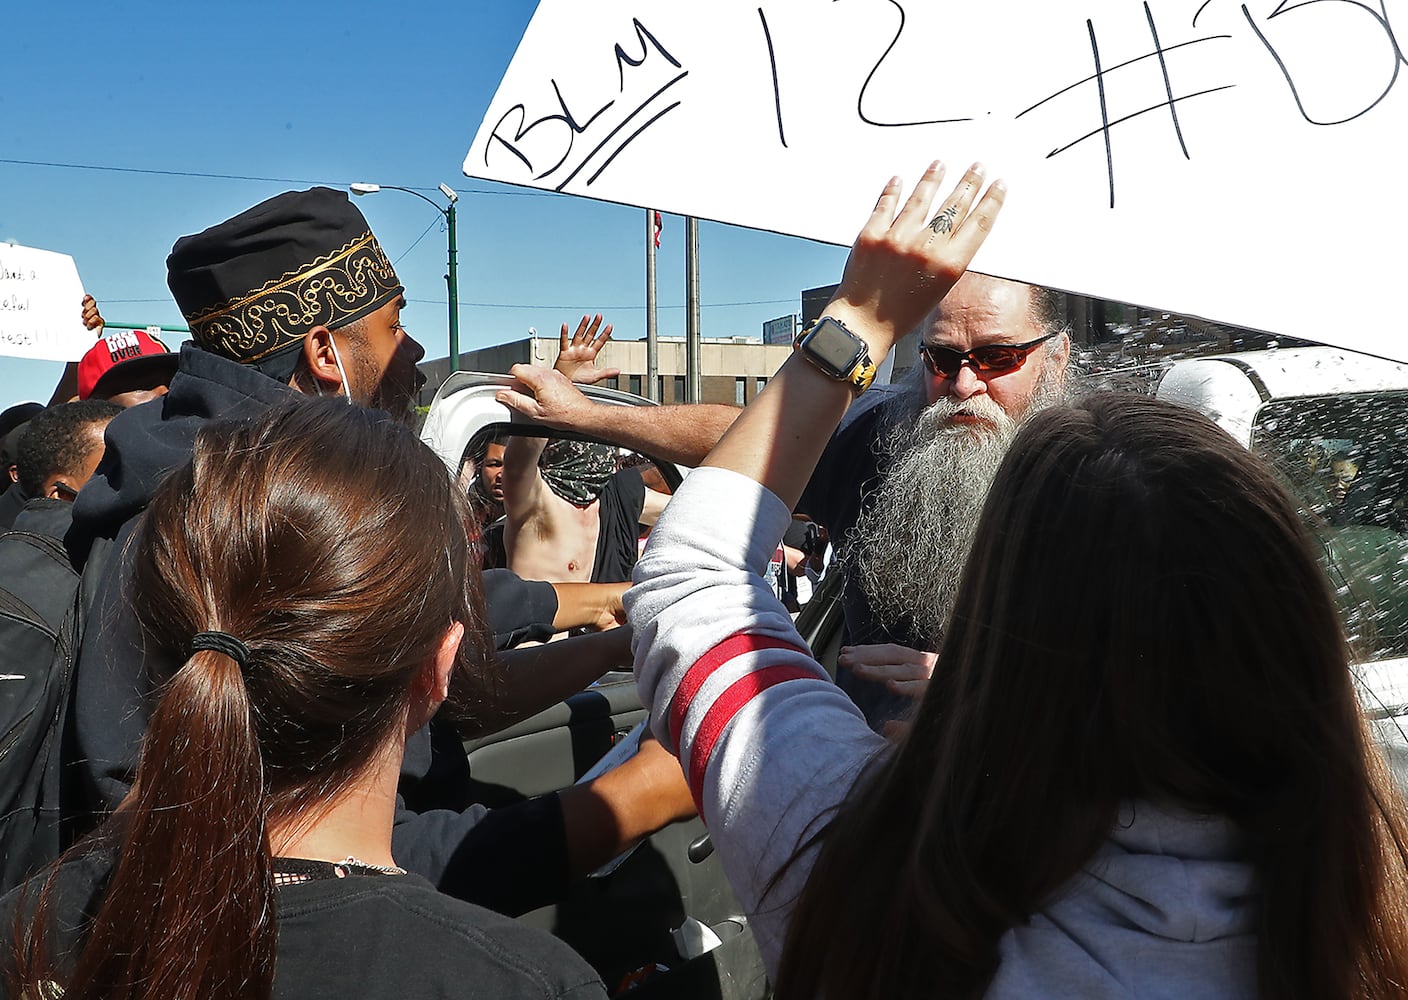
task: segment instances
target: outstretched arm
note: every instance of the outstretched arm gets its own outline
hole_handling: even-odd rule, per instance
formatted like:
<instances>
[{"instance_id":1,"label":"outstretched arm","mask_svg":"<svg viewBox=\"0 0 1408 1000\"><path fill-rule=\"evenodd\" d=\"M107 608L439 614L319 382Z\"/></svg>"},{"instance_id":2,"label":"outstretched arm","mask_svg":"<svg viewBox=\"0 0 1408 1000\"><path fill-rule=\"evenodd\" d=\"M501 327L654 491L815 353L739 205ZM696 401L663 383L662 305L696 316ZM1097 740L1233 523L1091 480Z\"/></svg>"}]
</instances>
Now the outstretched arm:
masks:
<instances>
[{"instance_id":1,"label":"outstretched arm","mask_svg":"<svg viewBox=\"0 0 1408 1000\"><path fill-rule=\"evenodd\" d=\"M609 671L626 667L631 663L630 629L614 628L604 632L568 638L556 642L504 651L498 657L498 694L489 710L482 710L471 719L459 721L458 726L464 739L475 738L497 732L550 707L583 690Z\"/></svg>"},{"instance_id":2,"label":"outstretched arm","mask_svg":"<svg viewBox=\"0 0 1408 1000\"><path fill-rule=\"evenodd\" d=\"M629 583L618 583L559 582L552 584L558 599L558 611L553 620L553 626L559 632L581 627L605 630L624 623L624 612L621 599Z\"/></svg>"},{"instance_id":3,"label":"outstretched arm","mask_svg":"<svg viewBox=\"0 0 1408 1000\"><path fill-rule=\"evenodd\" d=\"M559 792L565 828L570 872L575 879L587 875L663 826L695 815L695 809L678 760L647 733L636 756L590 781Z\"/></svg>"},{"instance_id":4,"label":"outstretched arm","mask_svg":"<svg viewBox=\"0 0 1408 1000\"><path fill-rule=\"evenodd\" d=\"M559 355L552 372L529 365L515 365L510 372L528 391L501 390L495 395L499 402L550 427L575 431L656 458L692 467L699 464L740 411L735 407L712 404L692 404L661 407L631 407L591 402L575 384L593 384L620 374L618 368L596 369L594 361L609 340L613 328L609 325L598 334L602 316L591 317L583 316L574 335L569 338L566 324L562 326Z\"/></svg>"},{"instance_id":5,"label":"outstretched arm","mask_svg":"<svg viewBox=\"0 0 1408 1000\"><path fill-rule=\"evenodd\" d=\"M633 450L650 457L692 467L699 464L740 412L738 408L720 404L689 404L665 406L621 406L590 401L569 379L558 372L522 364L513 366L511 373L528 392L505 389L495 394L499 402L550 427L571 430Z\"/></svg>"}]
</instances>

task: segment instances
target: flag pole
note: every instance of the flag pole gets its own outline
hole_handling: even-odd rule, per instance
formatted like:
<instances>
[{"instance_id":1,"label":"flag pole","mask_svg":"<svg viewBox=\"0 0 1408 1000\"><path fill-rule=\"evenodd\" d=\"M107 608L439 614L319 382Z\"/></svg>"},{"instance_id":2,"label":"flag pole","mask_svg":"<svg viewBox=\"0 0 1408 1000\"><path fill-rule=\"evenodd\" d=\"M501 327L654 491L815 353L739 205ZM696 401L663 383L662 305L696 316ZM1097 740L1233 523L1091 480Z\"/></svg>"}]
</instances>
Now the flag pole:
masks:
<instances>
[{"instance_id":1,"label":"flag pole","mask_svg":"<svg viewBox=\"0 0 1408 1000\"><path fill-rule=\"evenodd\" d=\"M658 372L659 365L656 284L656 251L658 238L656 224L658 212L648 209L645 211L646 229L646 387L644 395L654 401L661 402Z\"/></svg>"},{"instance_id":2,"label":"flag pole","mask_svg":"<svg viewBox=\"0 0 1408 1000\"><path fill-rule=\"evenodd\" d=\"M686 356L687 381L686 400L694 404L702 401L700 297L699 256L699 238L698 219L690 215L686 220Z\"/></svg>"}]
</instances>

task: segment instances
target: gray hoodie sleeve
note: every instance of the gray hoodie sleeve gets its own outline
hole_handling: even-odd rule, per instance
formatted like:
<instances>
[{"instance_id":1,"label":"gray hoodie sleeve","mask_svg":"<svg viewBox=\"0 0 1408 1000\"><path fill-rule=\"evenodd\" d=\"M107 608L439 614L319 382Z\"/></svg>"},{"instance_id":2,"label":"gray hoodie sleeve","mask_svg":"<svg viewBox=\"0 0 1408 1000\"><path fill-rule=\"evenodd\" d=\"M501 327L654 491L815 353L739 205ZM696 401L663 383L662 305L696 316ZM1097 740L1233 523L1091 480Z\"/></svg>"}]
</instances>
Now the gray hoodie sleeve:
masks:
<instances>
[{"instance_id":1,"label":"gray hoodie sleeve","mask_svg":"<svg viewBox=\"0 0 1408 1000\"><path fill-rule=\"evenodd\" d=\"M769 972L776 971L790 908L811 867L808 854L772 884L779 871L842 800L864 764L884 748L884 742L814 660L763 575L791 516L783 502L752 480L725 470L704 467L691 473L658 522L624 601L634 633L636 678L656 736L679 756L691 789L730 880L747 911Z\"/></svg>"}]
</instances>

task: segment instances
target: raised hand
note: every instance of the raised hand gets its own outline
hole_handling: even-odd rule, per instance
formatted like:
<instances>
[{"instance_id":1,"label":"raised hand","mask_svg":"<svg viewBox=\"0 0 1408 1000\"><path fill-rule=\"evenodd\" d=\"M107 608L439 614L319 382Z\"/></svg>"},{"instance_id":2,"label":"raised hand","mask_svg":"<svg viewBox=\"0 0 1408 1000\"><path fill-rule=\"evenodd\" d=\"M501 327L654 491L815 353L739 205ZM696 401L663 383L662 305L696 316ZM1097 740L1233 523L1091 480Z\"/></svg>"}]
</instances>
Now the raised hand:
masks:
<instances>
[{"instance_id":1,"label":"raised hand","mask_svg":"<svg viewBox=\"0 0 1408 1000\"><path fill-rule=\"evenodd\" d=\"M101 332L105 325L95 300L92 295L84 295L81 305L81 312L82 322L87 330Z\"/></svg>"},{"instance_id":2,"label":"raised hand","mask_svg":"<svg viewBox=\"0 0 1408 1000\"><path fill-rule=\"evenodd\" d=\"M594 384L620 375L620 368L596 368L594 362L599 353L609 340L613 329L611 323L601 330L602 316L598 314L593 317L583 316L574 334L569 337L567 323L562 324L560 338L560 350L554 368L572 381L581 384Z\"/></svg>"},{"instance_id":3,"label":"raised hand","mask_svg":"<svg viewBox=\"0 0 1408 1000\"><path fill-rule=\"evenodd\" d=\"M974 205L983 184L983 167L975 163L931 217L928 210L944 176L944 166L936 160L927 170L904 205L896 212L902 189L898 177L888 183L850 252L839 288L824 314L837 318L870 343L872 357L883 357L895 340L909 332L957 282L992 227L1006 197L1006 188L1001 181L994 182Z\"/></svg>"}]
</instances>

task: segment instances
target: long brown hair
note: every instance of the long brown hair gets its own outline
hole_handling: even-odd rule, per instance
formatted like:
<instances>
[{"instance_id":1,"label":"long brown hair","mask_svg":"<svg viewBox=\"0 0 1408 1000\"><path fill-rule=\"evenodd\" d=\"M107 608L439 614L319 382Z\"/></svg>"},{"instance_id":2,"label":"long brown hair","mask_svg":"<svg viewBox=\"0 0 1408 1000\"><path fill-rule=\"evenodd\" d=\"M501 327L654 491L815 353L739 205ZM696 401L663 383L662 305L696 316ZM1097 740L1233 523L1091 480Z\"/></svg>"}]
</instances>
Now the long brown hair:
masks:
<instances>
[{"instance_id":1,"label":"long brown hair","mask_svg":"<svg viewBox=\"0 0 1408 1000\"><path fill-rule=\"evenodd\" d=\"M1367 739L1333 598L1295 504L1268 467L1204 418L1188 410L1133 395L1102 394L1035 416L1016 438L986 503L932 683L905 742L863 782L822 831L816 863L791 918L778 983L779 997L979 997L999 965L998 940L1080 871L1114 827L1122 801L1167 800L1232 819L1247 836L1258 879L1258 992L1265 998L1397 997L1408 983L1403 806L1380 755Z\"/></svg>"},{"instance_id":2,"label":"long brown hair","mask_svg":"<svg viewBox=\"0 0 1408 1000\"><path fill-rule=\"evenodd\" d=\"M133 791L106 831L118 844L116 866L71 974L55 975L44 954L44 904L21 954L20 983L57 979L69 998L267 998L272 988L276 934L268 824L275 819L309 818L405 732L414 674L431 658L454 621L466 625L454 687L461 700L485 689L480 674L490 662L477 572L468 556L463 504L444 465L405 428L384 414L338 400L302 402L253 422L209 425L198 434L192 461L168 477L148 507L134 557L133 602L161 690L146 733ZM245 669L224 652L189 650L193 635L211 629L234 635L251 651Z\"/></svg>"}]
</instances>

